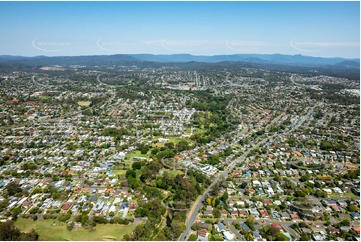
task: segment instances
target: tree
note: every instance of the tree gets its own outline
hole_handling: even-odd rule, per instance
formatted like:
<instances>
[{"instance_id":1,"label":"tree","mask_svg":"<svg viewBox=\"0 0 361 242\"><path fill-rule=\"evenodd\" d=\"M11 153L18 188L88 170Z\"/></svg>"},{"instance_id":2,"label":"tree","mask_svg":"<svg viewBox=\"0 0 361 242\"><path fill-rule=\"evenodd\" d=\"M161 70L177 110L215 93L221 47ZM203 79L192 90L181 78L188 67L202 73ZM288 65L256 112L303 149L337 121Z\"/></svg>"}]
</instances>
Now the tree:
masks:
<instances>
[{"instance_id":1,"label":"tree","mask_svg":"<svg viewBox=\"0 0 361 242\"><path fill-rule=\"evenodd\" d=\"M252 230L254 230L254 219L251 217L250 217L245 221L245 225L246 223L248 227Z\"/></svg>"},{"instance_id":2,"label":"tree","mask_svg":"<svg viewBox=\"0 0 361 242\"><path fill-rule=\"evenodd\" d=\"M141 154L147 154L147 153L149 149L146 147L142 147L140 148Z\"/></svg>"},{"instance_id":3,"label":"tree","mask_svg":"<svg viewBox=\"0 0 361 242\"><path fill-rule=\"evenodd\" d=\"M350 220L349 219L345 219L343 220L339 223L340 227L345 226L350 226Z\"/></svg>"},{"instance_id":4,"label":"tree","mask_svg":"<svg viewBox=\"0 0 361 242\"><path fill-rule=\"evenodd\" d=\"M310 241L311 239L307 234L303 233L300 238L300 241Z\"/></svg>"},{"instance_id":5,"label":"tree","mask_svg":"<svg viewBox=\"0 0 361 242\"><path fill-rule=\"evenodd\" d=\"M351 205L348 206L347 209L349 212L353 212L357 211L358 207L357 209L357 206L351 204Z\"/></svg>"},{"instance_id":6,"label":"tree","mask_svg":"<svg viewBox=\"0 0 361 242\"><path fill-rule=\"evenodd\" d=\"M198 231L200 228L200 223L197 223L197 222L193 224L191 228L196 231Z\"/></svg>"},{"instance_id":7,"label":"tree","mask_svg":"<svg viewBox=\"0 0 361 242\"><path fill-rule=\"evenodd\" d=\"M239 186L243 189L245 189L247 187L248 183L246 182L241 182L243 183Z\"/></svg>"},{"instance_id":8,"label":"tree","mask_svg":"<svg viewBox=\"0 0 361 242\"><path fill-rule=\"evenodd\" d=\"M136 172L133 170L128 170L126 173L126 177L127 179L131 177L136 178Z\"/></svg>"},{"instance_id":9,"label":"tree","mask_svg":"<svg viewBox=\"0 0 361 242\"><path fill-rule=\"evenodd\" d=\"M142 165L141 162L134 162L132 165L132 169L135 170L140 170Z\"/></svg>"},{"instance_id":10,"label":"tree","mask_svg":"<svg viewBox=\"0 0 361 242\"><path fill-rule=\"evenodd\" d=\"M69 231L72 231L74 227L74 222L73 221L69 221L71 222L67 223L67 226L66 226Z\"/></svg>"},{"instance_id":11,"label":"tree","mask_svg":"<svg viewBox=\"0 0 361 242\"><path fill-rule=\"evenodd\" d=\"M16 241L20 234L20 232L15 226L13 221L8 221L4 223L0 223L0 240L5 241L10 241L8 240Z\"/></svg>"},{"instance_id":12,"label":"tree","mask_svg":"<svg viewBox=\"0 0 361 242\"><path fill-rule=\"evenodd\" d=\"M168 142L167 144L166 142L164 146L168 148L169 149L174 149L174 143L172 142Z\"/></svg>"},{"instance_id":13,"label":"tree","mask_svg":"<svg viewBox=\"0 0 361 242\"><path fill-rule=\"evenodd\" d=\"M186 226L184 223L176 220L172 220L170 228L171 232L170 234L171 240L174 240L179 237L181 233L185 230Z\"/></svg>"},{"instance_id":14,"label":"tree","mask_svg":"<svg viewBox=\"0 0 361 242\"><path fill-rule=\"evenodd\" d=\"M221 214L219 210L220 209L215 208L213 211L213 216L216 218L220 218Z\"/></svg>"},{"instance_id":15,"label":"tree","mask_svg":"<svg viewBox=\"0 0 361 242\"><path fill-rule=\"evenodd\" d=\"M124 241L130 241L131 239L131 238L129 234L125 234L122 239Z\"/></svg>"},{"instance_id":16,"label":"tree","mask_svg":"<svg viewBox=\"0 0 361 242\"><path fill-rule=\"evenodd\" d=\"M222 196L221 199L225 204L226 202L227 201L229 196L228 197L228 193L229 192L225 191Z\"/></svg>"},{"instance_id":17,"label":"tree","mask_svg":"<svg viewBox=\"0 0 361 242\"><path fill-rule=\"evenodd\" d=\"M183 140L181 140L177 145L178 152L179 150L180 152L186 150L190 149L189 148L189 145L187 141Z\"/></svg>"},{"instance_id":18,"label":"tree","mask_svg":"<svg viewBox=\"0 0 361 242\"><path fill-rule=\"evenodd\" d=\"M38 240L38 235L33 229L28 233L22 233L15 227L14 222L10 220L11 221L3 222L5 223L0 223L0 241L25 241L34 241Z\"/></svg>"},{"instance_id":19,"label":"tree","mask_svg":"<svg viewBox=\"0 0 361 242\"><path fill-rule=\"evenodd\" d=\"M7 185L5 188L5 189L7 192L9 196L14 196L16 194L21 192L22 190L20 186L20 185L15 182L12 182L8 184Z\"/></svg>"},{"instance_id":20,"label":"tree","mask_svg":"<svg viewBox=\"0 0 361 242\"><path fill-rule=\"evenodd\" d=\"M196 241L197 239L197 235L193 234L191 234L188 239L188 241Z\"/></svg>"}]
</instances>

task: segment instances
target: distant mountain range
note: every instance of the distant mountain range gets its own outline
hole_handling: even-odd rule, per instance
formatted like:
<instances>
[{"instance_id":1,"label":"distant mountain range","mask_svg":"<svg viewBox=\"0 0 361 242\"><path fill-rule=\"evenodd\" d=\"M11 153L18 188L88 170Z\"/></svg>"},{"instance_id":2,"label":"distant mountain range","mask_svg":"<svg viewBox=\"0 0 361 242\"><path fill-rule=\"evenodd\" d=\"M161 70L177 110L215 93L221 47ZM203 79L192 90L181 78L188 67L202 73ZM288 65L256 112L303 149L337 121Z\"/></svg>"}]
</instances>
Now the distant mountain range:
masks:
<instances>
[{"instance_id":1,"label":"distant mountain range","mask_svg":"<svg viewBox=\"0 0 361 242\"><path fill-rule=\"evenodd\" d=\"M115 55L79 56L65 56L51 57L43 56L29 57L4 55L0 56L0 63L18 63L30 65L110 65L119 64L125 62L147 62L170 63L200 62L207 63L232 62L252 63L259 64L271 64L299 66L319 66L332 66L346 68L360 68L360 59L330 58L315 57L299 55L266 54L245 54L225 55L203 56L199 56L187 54L156 55L150 54L130 54L126 55L122 54L117 54Z\"/></svg>"},{"instance_id":2,"label":"distant mountain range","mask_svg":"<svg viewBox=\"0 0 361 242\"><path fill-rule=\"evenodd\" d=\"M275 64L299 65L306 66L313 66L332 65L339 64L346 61L349 63L347 64L353 66L360 65L360 59L330 58L314 57L299 55L292 55L272 54L268 55L264 54L245 54L225 55L203 56L197 56L186 54L162 55L140 54L132 54L131 56L143 61L162 62L188 62L192 61L201 62L212 63L228 61L241 62L252 63Z\"/></svg>"}]
</instances>

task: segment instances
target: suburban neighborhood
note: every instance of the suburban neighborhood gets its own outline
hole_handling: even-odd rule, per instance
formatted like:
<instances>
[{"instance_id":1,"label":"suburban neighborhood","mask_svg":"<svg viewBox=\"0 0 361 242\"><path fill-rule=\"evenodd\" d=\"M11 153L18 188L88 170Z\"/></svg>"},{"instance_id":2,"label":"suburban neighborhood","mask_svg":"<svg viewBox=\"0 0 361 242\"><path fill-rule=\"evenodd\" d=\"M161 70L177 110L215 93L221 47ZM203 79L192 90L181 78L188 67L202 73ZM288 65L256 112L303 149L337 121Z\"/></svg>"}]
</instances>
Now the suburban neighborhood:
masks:
<instances>
[{"instance_id":1,"label":"suburban neighborhood","mask_svg":"<svg viewBox=\"0 0 361 242\"><path fill-rule=\"evenodd\" d=\"M106 67L68 66L50 66L37 72L0 72L0 134L0 216L1 222L12 220L25 231L34 228L42 240L64 240L77 233L97 233L104 224L117 231L107 235L97 235L93 240L160 240L291 241L308 240L321 241L330 240L347 241L360 239L360 126L359 81L337 77L318 75L313 76L248 68L218 70L190 70L173 67L144 67L133 65ZM68 234L63 237L46 235L35 226L40 223Z\"/></svg>"}]
</instances>

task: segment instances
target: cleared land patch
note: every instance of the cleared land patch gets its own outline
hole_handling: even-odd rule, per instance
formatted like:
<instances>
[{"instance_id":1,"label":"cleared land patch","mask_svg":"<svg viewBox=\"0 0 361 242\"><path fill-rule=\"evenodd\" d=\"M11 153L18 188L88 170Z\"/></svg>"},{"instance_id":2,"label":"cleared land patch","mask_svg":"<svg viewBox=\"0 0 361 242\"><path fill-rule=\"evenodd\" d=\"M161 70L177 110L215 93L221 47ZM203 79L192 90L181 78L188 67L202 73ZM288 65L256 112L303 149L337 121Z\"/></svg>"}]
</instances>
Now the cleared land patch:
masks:
<instances>
[{"instance_id":1,"label":"cleared land patch","mask_svg":"<svg viewBox=\"0 0 361 242\"><path fill-rule=\"evenodd\" d=\"M78 101L78 105L86 107L87 107L92 103L89 101Z\"/></svg>"},{"instance_id":2,"label":"cleared land patch","mask_svg":"<svg viewBox=\"0 0 361 242\"><path fill-rule=\"evenodd\" d=\"M121 240L125 234L130 234L134 230L135 226L133 225L125 225L99 224L95 227L95 231L90 232L84 228L78 228L73 231L69 231L66 227L65 223L58 225L52 225L54 221L53 219L46 220L42 220L34 222L32 219L27 219L19 218L16 223L16 227L18 227L20 231L31 231L32 228L39 234L39 240L55 241L64 240L90 241L114 240ZM56 219L55 224L60 224Z\"/></svg>"}]
</instances>

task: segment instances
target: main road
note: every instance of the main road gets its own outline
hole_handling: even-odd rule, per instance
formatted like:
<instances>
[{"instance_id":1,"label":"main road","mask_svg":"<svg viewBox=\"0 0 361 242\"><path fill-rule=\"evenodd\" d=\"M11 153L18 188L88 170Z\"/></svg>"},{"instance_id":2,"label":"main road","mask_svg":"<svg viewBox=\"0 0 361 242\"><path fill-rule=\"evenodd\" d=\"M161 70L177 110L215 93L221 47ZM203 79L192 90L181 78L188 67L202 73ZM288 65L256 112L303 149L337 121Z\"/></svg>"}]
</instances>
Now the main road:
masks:
<instances>
[{"instance_id":1,"label":"main road","mask_svg":"<svg viewBox=\"0 0 361 242\"><path fill-rule=\"evenodd\" d=\"M216 177L208 188L203 194L200 200L201 201L196 204L195 210L193 207L191 215L187 218L189 218L187 224L186 229L181 235L179 238L179 241L183 241L187 239L191 227L195 221L201 207L202 207L204 199L208 195L212 188L217 182L223 178L227 177L228 173L235 167L237 163L241 162L247 157L251 150L258 148L261 144L265 143L268 138L271 138L269 137L265 137L265 138L256 144L249 148L248 149L245 153L238 158L233 161L228 167L227 169L222 172ZM285 113L283 113L273 120L269 125L270 125L279 120L284 114ZM278 134L275 134L271 136L272 138Z\"/></svg>"},{"instance_id":2,"label":"main road","mask_svg":"<svg viewBox=\"0 0 361 242\"><path fill-rule=\"evenodd\" d=\"M229 173L236 165L244 160L252 150L257 148L261 145L265 143L269 139L273 139L277 134L273 134L272 136L263 138L263 139L256 144L255 143L252 147L248 148L246 152L238 158L236 159L229 165L227 169L222 172L216 177L208 188L203 194L199 202L195 205L196 207L192 209L191 214L191 215L187 217L189 218L187 224L186 229L181 235L179 238L179 241L185 241L187 238L190 231L191 227L195 221L200 209L202 206L205 198L211 190L214 185L220 180L223 178L227 177ZM315 105L315 106L309 109L308 110L307 114L302 118L299 121L294 127L292 130L293 131L299 127L308 119L315 107L319 105ZM278 121L286 113L282 113L269 124L268 123L267 127Z\"/></svg>"}]
</instances>

